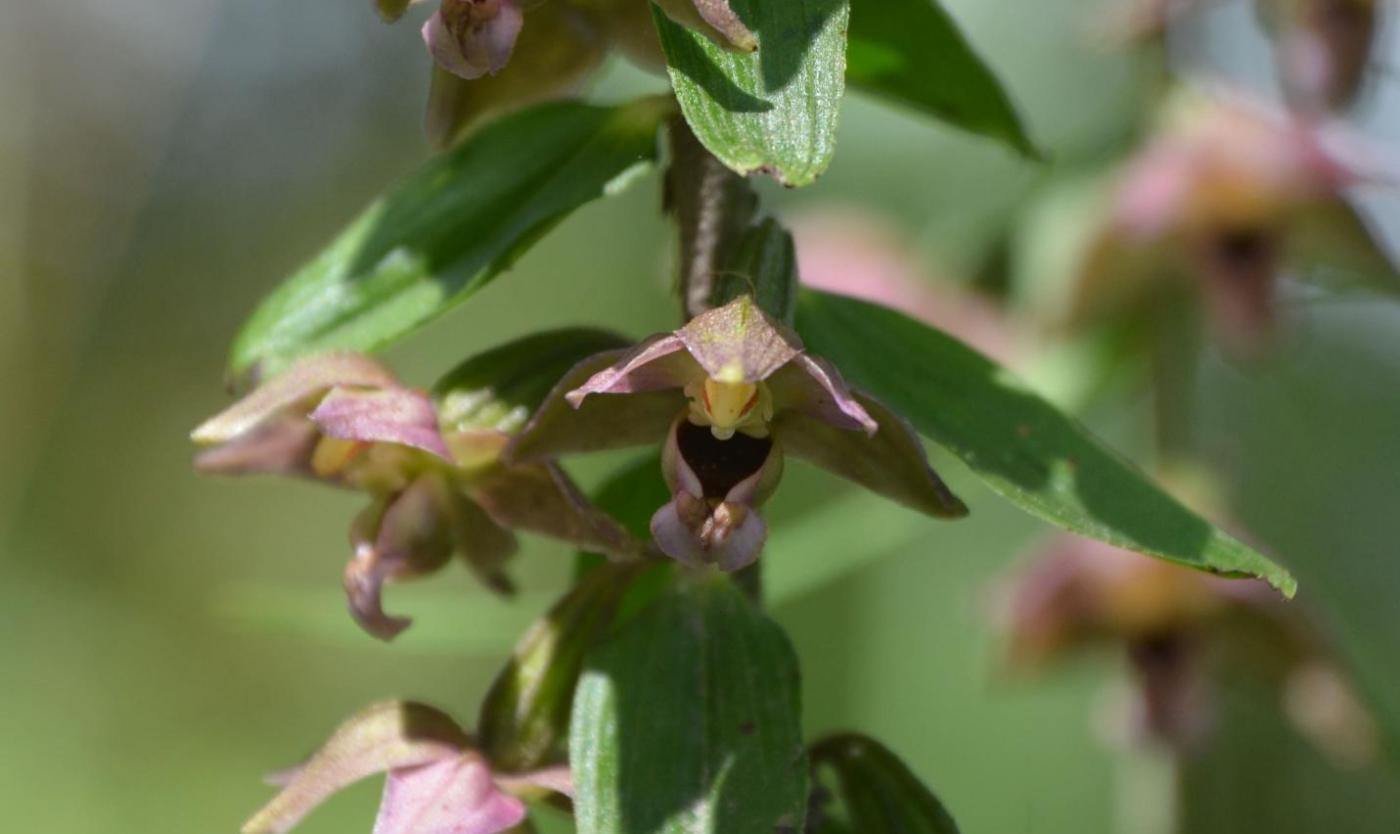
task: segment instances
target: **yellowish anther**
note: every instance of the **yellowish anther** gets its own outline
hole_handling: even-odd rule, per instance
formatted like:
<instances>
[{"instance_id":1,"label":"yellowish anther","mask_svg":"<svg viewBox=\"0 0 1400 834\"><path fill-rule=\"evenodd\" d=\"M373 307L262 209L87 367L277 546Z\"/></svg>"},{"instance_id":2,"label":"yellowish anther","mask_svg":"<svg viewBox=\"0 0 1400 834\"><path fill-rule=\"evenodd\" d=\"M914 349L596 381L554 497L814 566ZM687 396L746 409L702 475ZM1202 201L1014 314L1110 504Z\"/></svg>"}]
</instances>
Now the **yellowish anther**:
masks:
<instances>
[{"instance_id":1,"label":"yellowish anther","mask_svg":"<svg viewBox=\"0 0 1400 834\"><path fill-rule=\"evenodd\" d=\"M366 443L324 436L316 446L310 462L311 468L316 476L326 478L337 476L364 450Z\"/></svg>"},{"instance_id":2,"label":"yellowish anther","mask_svg":"<svg viewBox=\"0 0 1400 834\"><path fill-rule=\"evenodd\" d=\"M727 440L738 431L757 437L767 436L767 424L772 416L772 406L766 386L762 384L707 378L703 383L687 386L686 393L691 399L690 421L698 425L709 426L716 439Z\"/></svg>"}]
</instances>

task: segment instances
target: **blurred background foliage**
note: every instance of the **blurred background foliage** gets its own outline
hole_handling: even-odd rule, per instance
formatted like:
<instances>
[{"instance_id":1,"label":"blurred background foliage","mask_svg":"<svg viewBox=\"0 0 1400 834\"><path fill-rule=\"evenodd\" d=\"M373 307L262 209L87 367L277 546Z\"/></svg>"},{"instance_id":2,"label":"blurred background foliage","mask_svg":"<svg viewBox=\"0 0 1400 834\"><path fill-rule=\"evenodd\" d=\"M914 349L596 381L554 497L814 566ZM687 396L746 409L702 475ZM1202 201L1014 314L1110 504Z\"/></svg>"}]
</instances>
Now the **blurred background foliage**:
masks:
<instances>
[{"instance_id":1,"label":"blurred background foliage","mask_svg":"<svg viewBox=\"0 0 1400 834\"><path fill-rule=\"evenodd\" d=\"M0 14L0 402L0 548L8 573L0 588L0 799L11 831L231 831L267 794L257 775L300 758L342 717L372 699L423 697L468 718L517 633L568 581L567 550L533 539L516 566L524 592L511 604L488 597L461 572L391 592L418 625L391 647L360 633L345 615L337 583L357 498L295 483L198 480L189 469L188 429L226 403L221 380L227 342L258 299L318 248L377 192L430 153L420 128L429 63L413 26L384 27L364 1L78 0L61 4L9 4ZM974 510L969 521L940 524L851 492L828 477L797 466L770 510L782 546L769 555L775 615L793 634L804 665L807 722L812 732L854 727L882 738L938 790L967 832L1150 831L1155 765L1105 739L1119 663L1086 662L1031 685L1003 675L988 609L994 583L1046 529L996 499L943 458L936 461ZM1291 330L1275 359L1245 368L1212 355L1200 376L1202 452L1223 472L1239 520L1301 578L1300 599L1336 640L1379 716L1400 716L1399 514L1400 306L1379 299L1297 297L1286 308ZM839 215L878 225L917 256L929 282L966 282L1007 267L1032 283L1045 262L1018 229L1055 181L1121 153L1136 133L1157 72L1151 56L1115 54L1095 44L1096 0L949 0L948 6L1007 85L1053 165L1030 164L1000 147L854 95L845 107L836 162L820 182L797 193L765 186L765 198L787 218ZM407 380L424 386L455 360L531 328L588 322L642 334L671 325L669 246L654 175L577 213L498 282L388 357ZM1395 831L1400 779L1390 764L1344 773L1321 760L1261 698L1232 692L1220 738L1181 777L1201 801L1186 814L1192 832ZM1272 60L1245 4L1227 3L1195 19L1171 44L1177 64L1268 85ZM1148 451L1139 397L1125 391L1091 400L1085 417L1114 444L1140 458ZM366 783L307 820L307 833L367 829L378 788ZM1385 78L1355 120L1384 145L1400 137L1400 86ZM608 101L665 84L615 59L590 92ZM1380 191L1365 201L1395 240L1400 200ZM604 456L576 467L585 484L596 484L621 458ZM1396 58L1394 25L1377 50L1384 74Z\"/></svg>"}]
</instances>

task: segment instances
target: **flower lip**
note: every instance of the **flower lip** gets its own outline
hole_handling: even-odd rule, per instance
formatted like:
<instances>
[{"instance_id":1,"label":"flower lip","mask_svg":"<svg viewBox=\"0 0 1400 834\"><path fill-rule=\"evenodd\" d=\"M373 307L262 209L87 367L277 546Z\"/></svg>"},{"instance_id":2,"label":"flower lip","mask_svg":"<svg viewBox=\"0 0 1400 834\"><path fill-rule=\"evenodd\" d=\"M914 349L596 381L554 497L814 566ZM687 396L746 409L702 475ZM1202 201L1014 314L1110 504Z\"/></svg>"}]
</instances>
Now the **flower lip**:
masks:
<instances>
[{"instance_id":1,"label":"flower lip","mask_svg":"<svg viewBox=\"0 0 1400 834\"><path fill-rule=\"evenodd\" d=\"M770 438L759 438L738 432L728 439L718 439L708 427L696 425L688 420L680 420L676 430L676 440L680 454L700 482L705 499L724 499L734 487L760 470L772 452L773 442Z\"/></svg>"}]
</instances>

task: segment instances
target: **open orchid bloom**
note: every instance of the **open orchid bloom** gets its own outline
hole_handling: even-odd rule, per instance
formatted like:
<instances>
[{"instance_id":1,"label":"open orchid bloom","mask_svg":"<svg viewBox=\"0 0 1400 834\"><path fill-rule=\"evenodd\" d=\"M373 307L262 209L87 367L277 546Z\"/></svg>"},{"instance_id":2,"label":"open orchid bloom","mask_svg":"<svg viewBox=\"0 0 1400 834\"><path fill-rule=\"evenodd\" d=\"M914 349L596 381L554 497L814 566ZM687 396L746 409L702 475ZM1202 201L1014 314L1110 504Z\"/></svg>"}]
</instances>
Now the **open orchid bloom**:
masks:
<instances>
[{"instance_id":1,"label":"open orchid bloom","mask_svg":"<svg viewBox=\"0 0 1400 834\"><path fill-rule=\"evenodd\" d=\"M1122 169L1079 281L1072 315L1081 321L1142 304L1164 280L1185 280L1198 287L1222 344L1239 354L1251 355L1267 343L1273 330L1276 284L1281 274L1391 281L1395 269L1343 195L1345 187L1376 177L1377 164L1338 132L1318 128L1246 102L1183 96L1171 103L1159 133Z\"/></svg>"},{"instance_id":2,"label":"open orchid bloom","mask_svg":"<svg viewBox=\"0 0 1400 834\"><path fill-rule=\"evenodd\" d=\"M631 545L625 531L591 506L555 464L506 467L499 458L509 439L508 426L458 419L460 410L449 401L440 408L428 394L401 386L387 369L366 357L352 354L329 354L303 359L194 431L193 440L208 447L196 457L197 470L223 474L271 473L297 475L370 493L373 502L352 525L353 557L345 569L344 583L352 616L370 633L388 640L409 626L410 620L385 614L381 600L383 584L436 572L457 552L486 585L503 592L511 587L502 569L518 545L510 529L519 528L549 535L609 553L626 551Z\"/></svg>"},{"instance_id":3,"label":"open orchid bloom","mask_svg":"<svg viewBox=\"0 0 1400 834\"><path fill-rule=\"evenodd\" d=\"M1371 721L1341 674L1297 613L1261 582L1221 578L1131 553L1101 542L1060 533L1009 583L1000 602L1008 665L1013 672L1035 673L1078 653L1098 647L1124 650L1135 677L1137 701L1132 722L1139 735L1184 748L1201 742L1211 729L1214 711L1213 680L1222 669L1253 674L1272 682L1291 718L1319 747L1343 762L1363 761L1374 752L1375 736Z\"/></svg>"},{"instance_id":4,"label":"open orchid bloom","mask_svg":"<svg viewBox=\"0 0 1400 834\"><path fill-rule=\"evenodd\" d=\"M508 456L520 461L663 441L663 468L674 499L655 513L650 526L657 544L667 555L689 564L714 564L726 570L739 570L759 557L767 526L756 510L778 484L785 450L924 513L944 517L962 516L967 510L930 468L918 437L904 421L867 396L851 391L831 365L805 352L797 336L764 314L747 295L700 315L676 332L652 336L628 351L605 351L581 362L563 378L513 444Z\"/></svg>"},{"instance_id":5,"label":"open orchid bloom","mask_svg":"<svg viewBox=\"0 0 1400 834\"><path fill-rule=\"evenodd\" d=\"M386 782L373 834L498 834L524 822L527 813L520 797L542 796L550 792L571 793L570 779L563 768L520 774L495 774L486 758L474 748L471 738L446 714L420 703L393 701L372 705L344 722L317 752L302 764L270 778L283 790L243 825L242 834L281 834L291 829L332 794L371 775L386 773Z\"/></svg>"}]
</instances>

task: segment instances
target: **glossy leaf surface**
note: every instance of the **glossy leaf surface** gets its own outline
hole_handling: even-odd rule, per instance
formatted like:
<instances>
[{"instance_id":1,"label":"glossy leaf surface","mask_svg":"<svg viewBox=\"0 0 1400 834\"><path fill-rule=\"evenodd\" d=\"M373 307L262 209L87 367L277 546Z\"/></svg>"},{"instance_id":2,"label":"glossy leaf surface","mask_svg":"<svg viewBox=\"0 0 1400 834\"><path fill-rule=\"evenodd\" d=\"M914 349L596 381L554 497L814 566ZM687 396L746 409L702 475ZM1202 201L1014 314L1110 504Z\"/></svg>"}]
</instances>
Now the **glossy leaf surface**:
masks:
<instances>
[{"instance_id":1,"label":"glossy leaf surface","mask_svg":"<svg viewBox=\"0 0 1400 834\"><path fill-rule=\"evenodd\" d=\"M807 799L807 764L801 741L798 669L792 648L779 628L751 606L726 576L687 576L597 653L580 681L572 716L571 750L578 829L582 834L734 834L801 830Z\"/></svg>"},{"instance_id":2,"label":"glossy leaf surface","mask_svg":"<svg viewBox=\"0 0 1400 834\"><path fill-rule=\"evenodd\" d=\"M836 126L845 80L846 29L850 9L846 0L732 0L732 8L758 37L759 47L754 53L724 48L702 34L676 23L659 10L654 11L674 90L686 120L704 147L737 173L767 172L789 186L805 186L827 168L834 151Z\"/></svg>"},{"instance_id":3,"label":"glossy leaf surface","mask_svg":"<svg viewBox=\"0 0 1400 834\"><path fill-rule=\"evenodd\" d=\"M1297 587L1293 577L1284 569L1182 506L1130 463L1088 435L1083 428L987 358L945 334L893 310L857 300L806 290L799 298L797 323L809 350L834 362L849 381L907 417L922 434L955 454L992 489L1038 517L1076 533L1191 567L1226 575L1260 577L1290 597Z\"/></svg>"},{"instance_id":4,"label":"glossy leaf surface","mask_svg":"<svg viewBox=\"0 0 1400 834\"><path fill-rule=\"evenodd\" d=\"M597 107L574 103L551 103L513 114L481 130L446 154L435 157L364 211L330 246L266 298L239 335L232 351L231 370L240 376L257 367L262 374L273 373L301 354L330 350L374 351L409 333L460 302L504 271L525 249L572 210L618 187L632 170L655 159L657 127L670 105L648 99L617 107Z\"/></svg>"}]
</instances>

